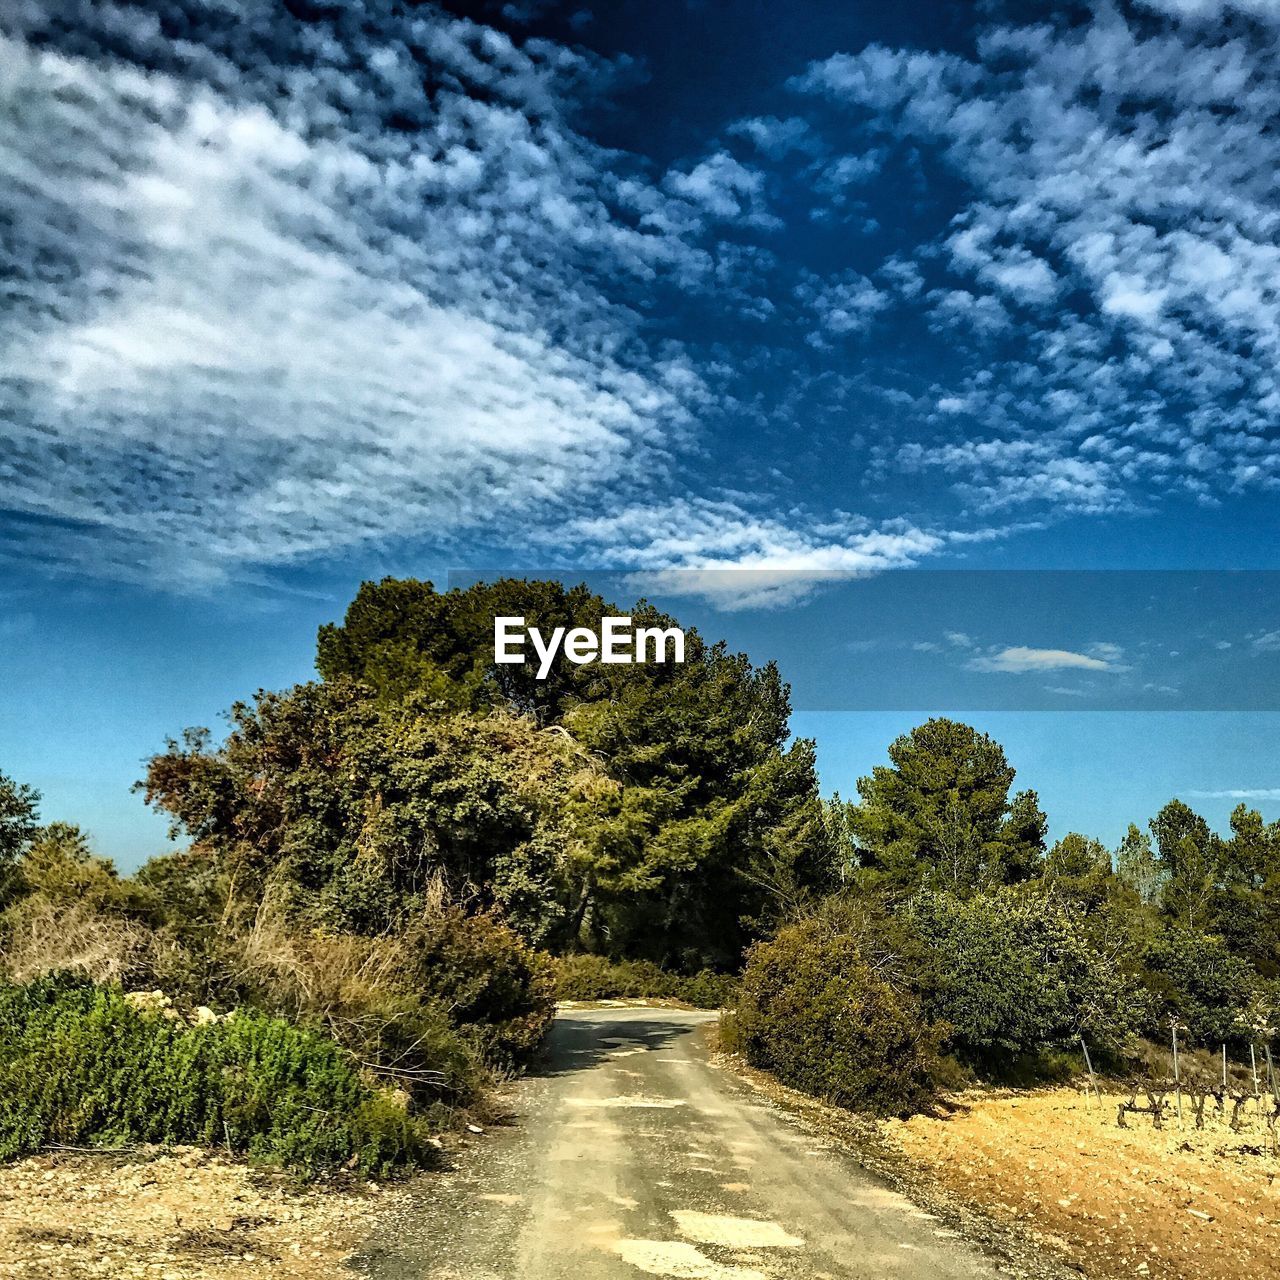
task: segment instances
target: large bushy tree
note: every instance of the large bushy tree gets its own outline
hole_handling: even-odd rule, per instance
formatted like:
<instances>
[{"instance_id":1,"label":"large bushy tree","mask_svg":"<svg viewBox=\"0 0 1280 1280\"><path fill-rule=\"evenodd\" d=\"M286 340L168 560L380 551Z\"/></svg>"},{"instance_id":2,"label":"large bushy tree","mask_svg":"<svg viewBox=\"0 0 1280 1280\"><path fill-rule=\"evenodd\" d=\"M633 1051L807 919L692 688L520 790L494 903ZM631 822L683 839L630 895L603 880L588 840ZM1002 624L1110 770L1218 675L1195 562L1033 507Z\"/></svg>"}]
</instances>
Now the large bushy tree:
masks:
<instances>
[{"instance_id":1,"label":"large bushy tree","mask_svg":"<svg viewBox=\"0 0 1280 1280\"><path fill-rule=\"evenodd\" d=\"M493 617L519 615L538 627L591 625L623 611L582 587L508 580L440 594L428 583L389 580L363 586L342 624L321 629L318 662L324 680L233 708L231 734L220 748L198 731L151 761L145 785L148 799L240 875L260 884L271 876L295 886L310 909L349 928L381 928L438 874L458 893L498 907L530 938L558 949L580 946L687 967L735 964L744 945L807 895L829 886L831 846L817 793L812 742L788 740L789 692L772 664L761 667L687 630L685 663L618 665L557 663L544 683L530 666L497 666L493 660ZM669 626L673 622L642 602L629 611L639 624Z\"/></svg>"}]
</instances>

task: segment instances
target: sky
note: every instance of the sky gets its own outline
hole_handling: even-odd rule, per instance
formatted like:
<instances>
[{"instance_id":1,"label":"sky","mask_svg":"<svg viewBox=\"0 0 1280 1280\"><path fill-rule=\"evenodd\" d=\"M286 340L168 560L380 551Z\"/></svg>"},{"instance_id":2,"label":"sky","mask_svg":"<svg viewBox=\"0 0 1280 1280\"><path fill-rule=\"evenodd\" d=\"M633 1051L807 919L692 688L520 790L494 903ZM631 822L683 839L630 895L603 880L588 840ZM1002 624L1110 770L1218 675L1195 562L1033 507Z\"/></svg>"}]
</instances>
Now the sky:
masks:
<instances>
[{"instance_id":1,"label":"sky","mask_svg":"<svg viewBox=\"0 0 1280 1280\"><path fill-rule=\"evenodd\" d=\"M913 718L952 710L1001 737L1054 823L1114 839L1176 792L1220 825L1240 798L1280 818L1275 591L1280 471L1280 0L913 4L742 1L368 5L269 0L8 0L0 24L0 769L43 790L46 816L83 821L102 851L131 866L165 841L130 785L167 734L217 719L235 698L311 677L316 625L338 618L361 580L390 573L626 571L651 596L792 676L799 731L817 736L824 786L848 792Z\"/></svg>"}]
</instances>

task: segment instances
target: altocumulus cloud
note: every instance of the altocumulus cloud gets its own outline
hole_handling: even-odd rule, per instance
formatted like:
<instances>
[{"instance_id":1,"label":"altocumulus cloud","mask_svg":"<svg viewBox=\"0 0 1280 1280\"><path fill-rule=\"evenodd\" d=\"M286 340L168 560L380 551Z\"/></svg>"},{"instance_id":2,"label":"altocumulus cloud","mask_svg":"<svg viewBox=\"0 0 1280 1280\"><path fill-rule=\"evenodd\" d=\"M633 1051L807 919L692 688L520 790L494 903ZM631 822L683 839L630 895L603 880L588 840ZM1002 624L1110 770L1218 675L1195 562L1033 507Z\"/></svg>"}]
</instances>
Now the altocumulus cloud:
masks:
<instances>
[{"instance_id":1,"label":"altocumulus cloud","mask_svg":"<svg viewBox=\"0 0 1280 1280\"><path fill-rule=\"evenodd\" d=\"M110 568L151 572L164 563L213 578L243 563L285 561L397 535L452 533L504 509L512 519L570 498L584 486L624 480L684 427L704 388L683 357L636 352L634 319L605 296L601 274L699 270L697 249L609 217L599 156L557 114L557 96L611 70L547 46L520 50L492 32L427 14L387 41L275 49L263 6L246 6L224 33L226 47L162 42L145 13L100 5L63 8L77 33L64 53L8 38L0 49L0 162L7 177L9 302L0 321L5 419L11 439L0 473L5 507L65 525L67 536L31 538L23 552L85 556L90 542ZM434 64L441 86L428 104L411 50ZM124 45L135 55L130 63L104 52Z\"/></svg>"},{"instance_id":2,"label":"altocumulus cloud","mask_svg":"<svg viewBox=\"0 0 1280 1280\"><path fill-rule=\"evenodd\" d=\"M518 45L496 31L424 8L375 24L342 14L329 26L282 22L277 6L252 0L142 8L56 1L15 7L0 49L0 165L5 175L7 304L0 318L0 406L9 447L0 463L0 503L12 513L0 552L116 574L212 582L250 566L298 561L399 538L429 539L439 549L471 533L647 564L658 541L646 531L637 548L580 522L577 543L565 539L572 512L669 500L674 467L712 393L705 370L679 343L649 339L634 306L657 281L694 293L715 287L716 224L769 225L758 174L722 153L652 180L633 159L600 150L571 125L575 106L610 86L626 68L537 39ZM720 546L756 547L760 517L741 509L738 537L726 536L726 509L699 527ZM768 542L820 551L819 534L786 528ZM828 535L838 554L869 536L861 521ZM897 562L925 540L904 539Z\"/></svg>"},{"instance_id":3,"label":"altocumulus cloud","mask_svg":"<svg viewBox=\"0 0 1280 1280\"><path fill-rule=\"evenodd\" d=\"M1087 22L992 26L980 33L973 57L874 46L817 62L791 83L796 93L842 111L860 150L871 132L905 147L923 146L966 185L947 232L917 251L930 283L911 302L961 346L978 339L972 370L946 397L968 411L934 423L935 435L899 452L898 463L954 475L960 492L989 509L1039 504L1063 511L1103 512L1143 505L1146 494L1180 490L1205 501L1280 482L1280 452L1273 427L1280 404L1280 247L1275 175L1280 166L1280 6L1270 0L1149 0L1129 15L1101 0Z\"/></svg>"},{"instance_id":4,"label":"altocumulus cloud","mask_svg":"<svg viewBox=\"0 0 1280 1280\"><path fill-rule=\"evenodd\" d=\"M968 56L876 46L819 60L777 90L779 114L744 117L671 163L604 149L588 136L588 112L636 73L627 61L499 31L422 6L330 6L323 21L295 22L275 0L11 1L0 20L0 421L0 555L153 580L206 580L388 544L509 551L637 569L741 567L821 576L903 565L1077 514L1151 509L1169 492L1209 502L1280 481L1280 224L1273 176L1280 168L1280 17L1270 0L1146 0L1123 11L1100 1L1087 22L987 27ZM833 255L810 253L813 229L848 241ZM915 199L934 206L923 221L900 216Z\"/></svg>"}]
</instances>

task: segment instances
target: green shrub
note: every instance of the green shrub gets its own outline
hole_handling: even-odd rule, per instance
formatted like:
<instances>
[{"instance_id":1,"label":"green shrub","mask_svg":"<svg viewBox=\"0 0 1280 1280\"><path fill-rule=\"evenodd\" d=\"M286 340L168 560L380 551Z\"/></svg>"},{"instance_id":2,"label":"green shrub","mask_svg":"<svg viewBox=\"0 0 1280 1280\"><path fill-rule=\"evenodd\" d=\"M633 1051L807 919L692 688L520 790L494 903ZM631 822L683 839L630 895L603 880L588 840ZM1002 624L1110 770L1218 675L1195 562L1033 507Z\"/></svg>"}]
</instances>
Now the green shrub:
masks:
<instances>
[{"instance_id":1,"label":"green shrub","mask_svg":"<svg viewBox=\"0 0 1280 1280\"><path fill-rule=\"evenodd\" d=\"M1143 957L1144 978L1154 997L1153 1007L1145 1029L1152 1039L1164 1044L1170 1036L1170 1018L1176 1017L1184 1029L1184 1039L1212 1048L1225 1043L1245 1053L1250 1039L1249 1011L1265 986L1249 962L1233 954L1221 938L1171 927L1147 947Z\"/></svg>"},{"instance_id":2,"label":"green shrub","mask_svg":"<svg viewBox=\"0 0 1280 1280\"><path fill-rule=\"evenodd\" d=\"M325 1032L380 1078L410 1093L415 1105L443 1124L446 1111L469 1105L484 1092L485 1072L476 1046L460 1035L447 1010L418 980L415 952L396 936L367 937L318 931L302 932L272 897L260 904L252 925L228 943L228 962L238 1002Z\"/></svg>"},{"instance_id":3,"label":"green shrub","mask_svg":"<svg viewBox=\"0 0 1280 1280\"><path fill-rule=\"evenodd\" d=\"M677 997L699 1009L715 1009L731 1005L737 997L737 979L733 975L718 973L712 970L704 969L689 977L681 979Z\"/></svg>"},{"instance_id":4,"label":"green shrub","mask_svg":"<svg viewBox=\"0 0 1280 1280\"><path fill-rule=\"evenodd\" d=\"M881 1113L906 1113L926 1107L950 1069L940 1052L943 1030L927 1025L912 994L892 979L863 937L831 920L815 917L784 927L772 941L755 944L748 955L733 1016L730 1041L752 1064L773 1072L785 1083L846 1107Z\"/></svg>"},{"instance_id":5,"label":"green shrub","mask_svg":"<svg viewBox=\"0 0 1280 1280\"><path fill-rule=\"evenodd\" d=\"M1140 1029L1147 1014L1147 1002L1136 981L1118 961L1115 944L1106 942L1099 930L1100 920L1087 921L1080 911L1059 899L1008 888L963 898L947 893L921 893L910 904L909 918L927 949L913 979L927 1018L950 1026L953 1049L968 1062L985 1070L1006 1073L1027 1067L1021 1059L1048 1059L1058 1050L1074 1047L1081 1033L1096 1045L1119 1045Z\"/></svg>"},{"instance_id":6,"label":"green shrub","mask_svg":"<svg viewBox=\"0 0 1280 1280\"><path fill-rule=\"evenodd\" d=\"M421 1161L425 1151L423 1123L365 1081L347 1054L330 1038L256 1012L242 1011L224 1020L197 1025L131 1004L120 989L63 976L42 979L24 987L0 985L0 1158L13 1158L52 1143L111 1147L129 1143L186 1143L220 1147L312 1177L348 1167L373 1176Z\"/></svg>"},{"instance_id":7,"label":"green shrub","mask_svg":"<svg viewBox=\"0 0 1280 1280\"><path fill-rule=\"evenodd\" d=\"M736 986L736 978L705 969L690 977L671 973L648 961L613 961L592 953L556 957L552 962L556 998L564 1000L641 999L677 999L699 1008L713 1009L731 1003Z\"/></svg>"},{"instance_id":8,"label":"green shrub","mask_svg":"<svg viewBox=\"0 0 1280 1280\"><path fill-rule=\"evenodd\" d=\"M447 1011L451 1022L476 1045L488 1063L504 1069L523 1064L540 1045L554 1015L553 981L546 959L499 921L488 915L466 915L460 908L448 906L425 911L409 925L401 940L415 988L426 998Z\"/></svg>"},{"instance_id":9,"label":"green shrub","mask_svg":"<svg viewBox=\"0 0 1280 1280\"><path fill-rule=\"evenodd\" d=\"M485 1064L507 1070L527 1059L541 1040L555 1010L544 959L492 916L466 916L459 908L441 903L422 908L400 932L372 937L322 930L303 931L284 904L269 895L260 905L253 923L230 945L230 964L239 1000L306 1025L318 1025L382 1077L409 1091L419 1105L464 1106L477 1099L486 1086Z\"/></svg>"}]
</instances>

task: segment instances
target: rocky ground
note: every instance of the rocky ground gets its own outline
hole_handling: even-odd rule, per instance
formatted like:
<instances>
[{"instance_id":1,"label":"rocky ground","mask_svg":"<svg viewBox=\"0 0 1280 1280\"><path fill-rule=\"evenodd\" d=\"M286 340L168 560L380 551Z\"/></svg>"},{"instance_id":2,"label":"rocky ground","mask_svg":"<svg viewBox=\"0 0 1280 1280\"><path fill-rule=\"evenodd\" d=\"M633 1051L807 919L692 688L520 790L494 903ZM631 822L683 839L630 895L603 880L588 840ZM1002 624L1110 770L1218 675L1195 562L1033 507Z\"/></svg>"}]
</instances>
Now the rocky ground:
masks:
<instances>
[{"instance_id":1,"label":"rocky ground","mask_svg":"<svg viewBox=\"0 0 1280 1280\"><path fill-rule=\"evenodd\" d=\"M1082 1274L1093 1280L1242 1280L1280 1273L1280 1160L1267 1152L1265 1127L1250 1119L1239 1134L1208 1116L1203 1131L1169 1117L1158 1131L1147 1116L1129 1115L1126 1129L1116 1124L1117 1107L1127 1094L1094 1099L1073 1088L1018 1091L975 1090L955 1097L937 1115L877 1123L822 1104L733 1059L722 1059L742 1080L786 1110L804 1131L842 1144L913 1200L1000 1259L1005 1273L1043 1279Z\"/></svg>"},{"instance_id":2,"label":"rocky ground","mask_svg":"<svg viewBox=\"0 0 1280 1280\"><path fill-rule=\"evenodd\" d=\"M362 1184L342 1189L301 1189L283 1177L263 1174L193 1148L114 1156L67 1153L44 1155L0 1168L0 1277L70 1280L142 1278L157 1280L222 1280L270 1276L285 1280L350 1276L343 1263L384 1206L401 1193Z\"/></svg>"},{"instance_id":3,"label":"rocky ground","mask_svg":"<svg viewBox=\"0 0 1280 1280\"><path fill-rule=\"evenodd\" d=\"M998 1220L1026 1225L1094 1280L1141 1276L1156 1280L1234 1280L1280 1273L1280 1161L1267 1153L1265 1128L1253 1122L1236 1134L1225 1124L1208 1118L1203 1131L1170 1118L1157 1130L1148 1116L1129 1116L1127 1129L1116 1124L1119 1095L1088 1098L1073 1088L1025 1093L971 1093L957 1098L958 1109L949 1116L888 1123L882 1133L887 1144L955 1195L990 1212Z\"/></svg>"}]
</instances>

